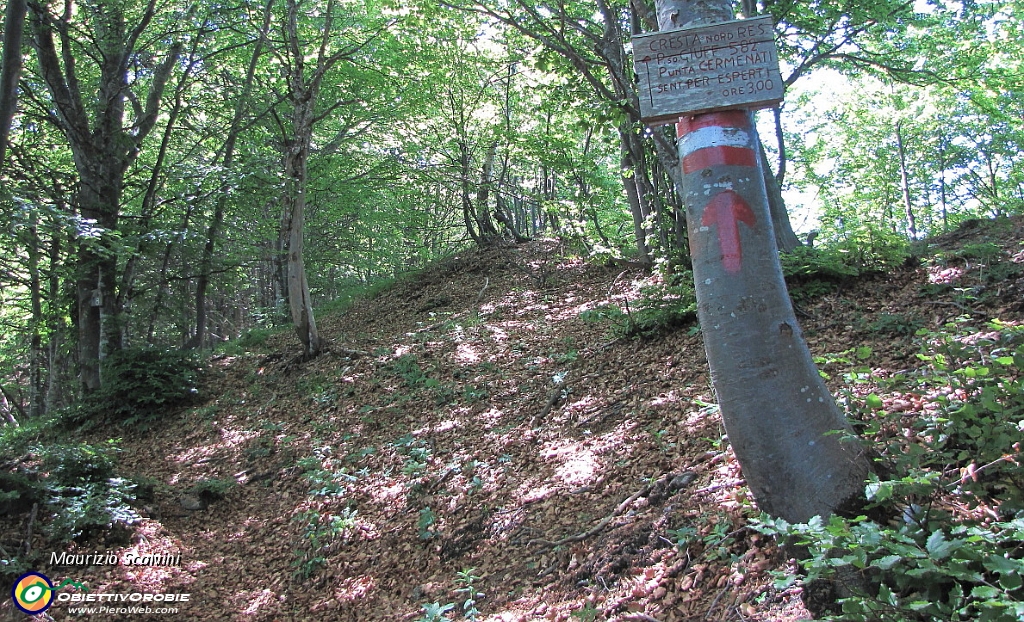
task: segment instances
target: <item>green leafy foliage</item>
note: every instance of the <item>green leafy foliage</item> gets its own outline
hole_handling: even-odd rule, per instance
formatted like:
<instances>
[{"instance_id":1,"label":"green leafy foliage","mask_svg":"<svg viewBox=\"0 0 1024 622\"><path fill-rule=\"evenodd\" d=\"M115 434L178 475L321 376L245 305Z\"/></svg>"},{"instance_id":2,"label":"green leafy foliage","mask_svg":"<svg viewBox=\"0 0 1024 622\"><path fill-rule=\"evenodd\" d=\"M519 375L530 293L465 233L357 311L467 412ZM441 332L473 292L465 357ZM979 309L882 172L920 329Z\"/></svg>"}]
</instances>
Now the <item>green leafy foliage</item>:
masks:
<instances>
[{"instance_id":1,"label":"green leafy foliage","mask_svg":"<svg viewBox=\"0 0 1024 622\"><path fill-rule=\"evenodd\" d=\"M861 273L862 268L853 263L849 254L837 250L800 246L790 252L780 254L780 259L791 298L798 303L816 298L834 291L840 283Z\"/></svg>"},{"instance_id":2,"label":"green leafy foliage","mask_svg":"<svg viewBox=\"0 0 1024 622\"><path fill-rule=\"evenodd\" d=\"M293 568L293 577L303 581L307 580L326 564L328 557L340 542L349 536L355 530L357 510L346 507L336 514L329 514L310 509L297 514L293 520L301 525L300 545L294 552L294 558L291 564Z\"/></svg>"},{"instance_id":3,"label":"green leafy foliage","mask_svg":"<svg viewBox=\"0 0 1024 622\"><path fill-rule=\"evenodd\" d=\"M830 248L826 249L806 246L801 246L780 255L784 276L802 279L840 280L859 275L863 269L853 263L849 254Z\"/></svg>"},{"instance_id":4,"label":"green leafy foliage","mask_svg":"<svg viewBox=\"0 0 1024 622\"><path fill-rule=\"evenodd\" d=\"M455 593L461 601L461 607L464 620L476 621L480 613L476 605L479 600L485 597L484 593L478 591L474 584L477 580L483 578L475 574L476 568L470 568L457 572L455 581L456 585Z\"/></svg>"},{"instance_id":5,"label":"green leafy foliage","mask_svg":"<svg viewBox=\"0 0 1024 622\"><path fill-rule=\"evenodd\" d=\"M642 297L633 305L627 306L625 315L617 318L615 331L621 335L629 337L653 337L666 331L695 324L697 317L697 304L692 271L685 271L673 275L667 284L644 287L641 291Z\"/></svg>"},{"instance_id":6,"label":"green leafy foliage","mask_svg":"<svg viewBox=\"0 0 1024 622\"><path fill-rule=\"evenodd\" d=\"M282 332L282 329L278 329L261 327L255 327L246 331L238 338L228 342L219 348L222 351L232 353L259 350L263 349L268 339L273 336Z\"/></svg>"},{"instance_id":7,"label":"green leafy foliage","mask_svg":"<svg viewBox=\"0 0 1024 622\"><path fill-rule=\"evenodd\" d=\"M424 614L414 622L439 622L446 619L445 614L455 608L454 603L447 603L443 605L437 602L427 604L420 606Z\"/></svg>"},{"instance_id":8,"label":"green leafy foliage","mask_svg":"<svg viewBox=\"0 0 1024 622\"><path fill-rule=\"evenodd\" d=\"M840 610L820 619L865 622L891 622L957 620L981 620L989 622L1011 622L1021 619L1024 609L1021 575L1024 570L1024 562L1011 543L1024 541L1024 519L980 525L936 525L919 522L912 517L897 524L881 524L862 516L854 519L835 517L826 522L817 517L806 523L793 525L766 516L754 525L761 532L783 538L808 551L810 556L800 560L806 582L836 577L840 569L851 569L862 580L853 590L854 594L839 600ZM779 576L779 588L790 582L790 577Z\"/></svg>"},{"instance_id":9,"label":"green leafy foliage","mask_svg":"<svg viewBox=\"0 0 1024 622\"><path fill-rule=\"evenodd\" d=\"M485 597L484 593L478 591L474 584L482 577L475 574L476 568L468 568L456 573L454 594L462 603L447 603L442 605L440 602L428 603L420 606L424 614L414 622L438 622L451 619L445 615L455 610L457 606L461 609L461 619L473 622L477 620L480 612L476 605L479 600Z\"/></svg>"},{"instance_id":10,"label":"green leafy foliage","mask_svg":"<svg viewBox=\"0 0 1024 622\"><path fill-rule=\"evenodd\" d=\"M106 423L120 423L126 425L147 424L165 408L193 403L198 397L198 386L203 368L199 355L191 351L165 350L153 348L137 348L120 351L105 358L102 371L103 387L85 398L78 407L69 413L68 417L73 423L95 425Z\"/></svg>"},{"instance_id":11,"label":"green leafy foliage","mask_svg":"<svg viewBox=\"0 0 1024 622\"><path fill-rule=\"evenodd\" d=\"M116 532L123 540L128 530L140 518L131 505L136 499L136 484L115 474L117 443L99 444L50 442L56 428L52 420L34 420L18 428L0 428L0 464L5 465L0 472L0 515L31 515L31 508L36 507L35 519L41 523L43 529L37 530L45 539L43 546L36 545L27 556L18 549L5 550L0 563L0 577L9 578L39 564L39 555L49 550L56 550L72 540L84 541L106 533L110 542Z\"/></svg>"},{"instance_id":12,"label":"green leafy foliage","mask_svg":"<svg viewBox=\"0 0 1024 622\"><path fill-rule=\"evenodd\" d=\"M342 497L347 491L346 484L357 480L356 476L349 474L346 468L341 467L337 470L331 470L335 464L336 460L330 460L330 468L322 468L323 460L317 457L307 457L300 460L297 465L304 470L302 477L309 483L309 494L316 497Z\"/></svg>"},{"instance_id":13,"label":"green leafy foliage","mask_svg":"<svg viewBox=\"0 0 1024 622\"><path fill-rule=\"evenodd\" d=\"M862 407L864 434L881 449L881 467L865 488L870 517L816 519L797 525L763 516L754 528L784 539L807 553L800 561L804 582L841 581L849 592L824 620L903 622L907 621L976 620L1011 622L1024 617L1024 547L1024 469L1021 458L1021 440L1024 436L1024 327L996 322L982 328L971 328L956 321L940 332L923 332L920 359L925 365L914 374L887 379L921 398L922 409L910 417L876 392L849 402ZM783 584L794 579L779 577Z\"/></svg>"},{"instance_id":14,"label":"green leafy foliage","mask_svg":"<svg viewBox=\"0 0 1024 622\"><path fill-rule=\"evenodd\" d=\"M873 320L865 325L865 329L872 333L895 337L905 337L913 335L924 326L924 321L921 317L911 314L896 313L896 314L883 313Z\"/></svg>"},{"instance_id":15,"label":"green leafy foliage","mask_svg":"<svg viewBox=\"0 0 1024 622\"><path fill-rule=\"evenodd\" d=\"M432 538L436 535L435 525L437 521L436 513L428 506L420 510L417 522L417 527L420 539L424 540L428 540Z\"/></svg>"},{"instance_id":16,"label":"green leafy foliage","mask_svg":"<svg viewBox=\"0 0 1024 622\"><path fill-rule=\"evenodd\" d=\"M49 496L45 502L53 513L52 520L47 526L48 535L59 543L92 535L99 530L108 529L115 524L132 525L139 517L128 505L134 498L134 484L114 475L116 445L112 443L100 447L84 444L39 444L28 448L31 453L39 458L40 473L45 474L41 482Z\"/></svg>"},{"instance_id":17,"label":"green leafy foliage","mask_svg":"<svg viewBox=\"0 0 1024 622\"><path fill-rule=\"evenodd\" d=\"M958 329L955 324L949 328L958 332L927 335L926 351L917 356L928 365L920 386L924 390L931 390L938 408L915 423L912 428L925 440L929 455L923 464L936 467L940 464L953 465L959 468L984 468L984 477L970 477L961 483L972 498L994 498L1000 503L1005 514L1024 510L1024 468L1014 456L1019 456L1024 430L1024 328L995 321L984 331Z\"/></svg>"},{"instance_id":18,"label":"green leafy foliage","mask_svg":"<svg viewBox=\"0 0 1024 622\"><path fill-rule=\"evenodd\" d=\"M571 613L570 616L582 622L594 622L597 618L599 611L592 603L586 603L583 607Z\"/></svg>"}]
</instances>

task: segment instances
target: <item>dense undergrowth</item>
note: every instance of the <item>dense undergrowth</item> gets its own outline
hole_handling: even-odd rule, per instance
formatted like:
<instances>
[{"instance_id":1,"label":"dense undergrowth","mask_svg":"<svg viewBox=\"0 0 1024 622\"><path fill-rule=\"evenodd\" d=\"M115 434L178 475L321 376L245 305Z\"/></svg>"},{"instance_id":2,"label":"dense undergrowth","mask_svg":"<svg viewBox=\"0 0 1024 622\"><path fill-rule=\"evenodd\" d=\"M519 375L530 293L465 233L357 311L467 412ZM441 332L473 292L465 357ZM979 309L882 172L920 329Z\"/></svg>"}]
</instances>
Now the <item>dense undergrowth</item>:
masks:
<instances>
[{"instance_id":1,"label":"dense undergrowth","mask_svg":"<svg viewBox=\"0 0 1024 622\"><path fill-rule=\"evenodd\" d=\"M112 440L102 445L66 440L68 433L51 420L31 422L18 428L7 427L0 430L0 517L10 529L0 545L0 581L7 582L27 571L39 567L48 551L59 550L72 541L83 542L98 539L111 545L126 544L139 515L133 506L139 498L138 484L120 476L116 472L118 443Z\"/></svg>"},{"instance_id":2,"label":"dense undergrowth","mask_svg":"<svg viewBox=\"0 0 1024 622\"><path fill-rule=\"evenodd\" d=\"M49 417L27 421L19 427L0 427L0 518L28 516L13 540L0 541L0 579L7 581L40 564L46 549L56 550L72 542L85 542L98 537L110 545L127 542L132 526L140 519L136 507L151 496L148 483L133 482L117 474L118 440L99 444L76 440L82 431L105 427L114 433L128 427L144 431L156 418L166 416L167 409L187 405L196 399L204 362L192 351L171 351L146 348L125 350L105 359L103 374L106 381L102 389L75 405ZM47 546L42 548L32 538L38 520Z\"/></svg>"},{"instance_id":3,"label":"dense undergrowth","mask_svg":"<svg viewBox=\"0 0 1024 622\"><path fill-rule=\"evenodd\" d=\"M826 619L858 621L949 620L1015 621L1024 618L1024 470L1020 439L1024 438L1024 326L994 321L977 327L963 317L935 331L923 329L917 332L922 367L898 373L880 375L863 366L846 374L850 387L845 397L867 446L879 452L877 474L866 484L867 514L855 517L835 517L794 525L764 516L758 524L760 531L784 538L808 553L799 562L807 582L827 579L838 582L839 604L825 607ZM782 577L779 585L789 585L796 577Z\"/></svg>"}]
</instances>

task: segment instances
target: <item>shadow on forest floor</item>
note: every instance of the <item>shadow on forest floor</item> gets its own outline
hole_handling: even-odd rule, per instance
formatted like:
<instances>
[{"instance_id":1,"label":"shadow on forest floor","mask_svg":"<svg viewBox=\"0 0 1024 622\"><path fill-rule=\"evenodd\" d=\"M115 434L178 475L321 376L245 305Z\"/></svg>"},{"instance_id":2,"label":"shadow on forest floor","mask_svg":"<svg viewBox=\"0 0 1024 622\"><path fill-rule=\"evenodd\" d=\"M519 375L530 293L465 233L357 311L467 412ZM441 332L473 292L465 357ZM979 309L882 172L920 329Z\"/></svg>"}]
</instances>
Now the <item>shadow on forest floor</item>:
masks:
<instances>
[{"instance_id":1,"label":"shadow on forest floor","mask_svg":"<svg viewBox=\"0 0 1024 622\"><path fill-rule=\"evenodd\" d=\"M123 442L120 471L155 481L155 497L131 542L116 551L180 555L180 567L43 568L53 576L73 575L95 592L188 592L191 602L181 605L189 618L273 620L427 620L450 603L449 620L794 620L810 617L800 602L800 584L777 590L769 573L789 564L772 541L746 526L757 514L725 436L708 378L699 332L685 327L647 339L629 339L616 332L615 313L659 278L555 255L552 243L542 242L461 254L338 315L320 318L322 333L336 346L332 352L298 366L286 365L300 349L290 332L270 336L257 352L214 355L199 405L168 415L148 431L129 431ZM957 316L1021 321L1021 281L991 284L993 296L970 302L935 284L980 278L968 257L942 265L920 266L844 282L838 290L804 301L802 327L834 391L857 361L844 354L861 348L876 374L918 366L914 327L938 327ZM991 238L969 232L956 241L956 249ZM103 543L88 542L76 552L106 551ZM55 620L67 617L66 604L50 610ZM878 392L877 386L864 383L855 392ZM939 238L937 252L955 253Z\"/></svg>"}]
</instances>

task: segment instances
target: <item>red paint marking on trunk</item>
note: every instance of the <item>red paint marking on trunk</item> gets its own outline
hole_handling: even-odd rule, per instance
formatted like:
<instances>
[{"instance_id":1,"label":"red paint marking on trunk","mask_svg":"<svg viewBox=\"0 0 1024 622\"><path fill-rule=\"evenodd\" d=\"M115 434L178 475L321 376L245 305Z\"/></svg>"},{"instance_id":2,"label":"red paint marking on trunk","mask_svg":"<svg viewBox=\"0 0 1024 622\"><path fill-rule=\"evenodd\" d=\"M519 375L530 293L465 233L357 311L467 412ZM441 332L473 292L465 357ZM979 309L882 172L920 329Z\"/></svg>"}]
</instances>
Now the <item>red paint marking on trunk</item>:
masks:
<instances>
[{"instance_id":1,"label":"red paint marking on trunk","mask_svg":"<svg viewBox=\"0 0 1024 622\"><path fill-rule=\"evenodd\" d=\"M711 126L741 128L748 128L752 126L748 112L737 110L724 111L702 114L692 117L681 117L677 124L677 136L682 136L701 128Z\"/></svg>"},{"instance_id":2,"label":"red paint marking on trunk","mask_svg":"<svg viewBox=\"0 0 1024 622\"><path fill-rule=\"evenodd\" d=\"M683 173L689 173L711 167L724 165L747 166L751 167L756 166L756 161L754 151L745 147L718 146L702 148L684 157L682 163Z\"/></svg>"},{"instance_id":3,"label":"red paint marking on trunk","mask_svg":"<svg viewBox=\"0 0 1024 622\"><path fill-rule=\"evenodd\" d=\"M740 195L731 190L727 190L716 195L705 208L701 222L705 226L716 226L724 267L727 272L734 274L740 271L742 266L742 251L739 228L739 222L743 222L749 227L753 227L756 223L756 217L750 208Z\"/></svg>"}]
</instances>

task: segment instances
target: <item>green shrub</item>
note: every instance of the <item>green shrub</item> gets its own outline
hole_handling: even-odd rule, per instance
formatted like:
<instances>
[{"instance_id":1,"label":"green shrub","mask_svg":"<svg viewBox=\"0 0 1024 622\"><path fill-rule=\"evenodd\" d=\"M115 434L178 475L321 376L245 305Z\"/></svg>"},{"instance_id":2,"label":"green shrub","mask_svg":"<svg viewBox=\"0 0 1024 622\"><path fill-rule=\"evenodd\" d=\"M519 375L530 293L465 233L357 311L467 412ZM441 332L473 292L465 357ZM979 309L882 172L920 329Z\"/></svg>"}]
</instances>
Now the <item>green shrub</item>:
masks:
<instances>
[{"instance_id":1,"label":"green shrub","mask_svg":"<svg viewBox=\"0 0 1024 622\"><path fill-rule=\"evenodd\" d=\"M0 461L5 467L0 474L0 512L9 515L28 514L34 504L37 508L36 519L43 527L35 531L47 539L44 546L37 545L27 557L17 550L7 551L0 561L0 577L11 578L39 564L41 551L54 550L72 540L84 541L97 535L117 530L123 533L140 518L131 506L135 499L135 484L115 476L116 445L112 442L100 446L83 443L52 443L43 441L40 431L54 431L49 421L32 421L18 429L5 428L0 436Z\"/></svg>"},{"instance_id":2,"label":"green shrub","mask_svg":"<svg viewBox=\"0 0 1024 622\"><path fill-rule=\"evenodd\" d=\"M1020 544L1024 539L1024 519L988 524L935 524L917 521L915 516L909 515L895 524L879 524L862 516L855 519L832 517L828 523L817 517L806 523L794 525L765 516L754 525L758 531L783 538L808 551L808 555L800 561L807 583L855 573L862 581L845 581L844 588L852 594L838 601L839 610L815 619L865 622L954 621L1015 622L1024 618L1023 561L1020 556ZM792 583L795 577L779 577L775 587L783 588Z\"/></svg>"},{"instance_id":3,"label":"green shrub","mask_svg":"<svg viewBox=\"0 0 1024 622\"><path fill-rule=\"evenodd\" d=\"M130 504L134 499L134 484L122 478L112 478L104 481L90 482L73 485L52 485L48 487L51 497L47 505L52 512L52 519L46 526L46 533L53 540L60 542L90 538L99 532L109 530L116 525L129 526L141 519Z\"/></svg>"},{"instance_id":4,"label":"green shrub","mask_svg":"<svg viewBox=\"0 0 1024 622\"><path fill-rule=\"evenodd\" d=\"M294 558L291 564L294 569L293 578L303 581L313 576L319 569L325 565L338 543L350 537L356 527L356 518L357 512L354 508L346 507L336 514L324 514L315 510L306 510L295 516L293 520L300 523L302 527L301 544L293 552Z\"/></svg>"},{"instance_id":5,"label":"green shrub","mask_svg":"<svg viewBox=\"0 0 1024 622\"><path fill-rule=\"evenodd\" d=\"M881 452L881 475L872 477L865 489L869 517L816 519L798 525L763 517L754 527L802 548L801 568L806 585L819 580L841 584L847 593L823 619L851 621L966 621L1007 622L1024 620L1024 469L1021 458L1021 440L1024 436L1024 327L993 322L980 330L952 323L941 333L922 333L921 369L888 381L895 389L924 398L927 405L906 417L905 404L888 412L885 400L873 393L864 398L847 398L852 407L861 402L864 433ZM796 579L783 577L779 588ZM970 511L985 505L987 513Z\"/></svg>"},{"instance_id":6,"label":"green shrub","mask_svg":"<svg viewBox=\"0 0 1024 622\"><path fill-rule=\"evenodd\" d=\"M865 327L869 332L894 337L905 337L913 335L924 326L924 320L919 316L912 314L895 314L883 313L871 322L867 323Z\"/></svg>"},{"instance_id":7,"label":"green shrub","mask_svg":"<svg viewBox=\"0 0 1024 622\"><path fill-rule=\"evenodd\" d=\"M1005 256L1006 252L997 244L993 242L981 242L979 243L968 243L956 249L941 254L941 257L949 260L956 259L960 259L969 261L974 260L979 260L983 262L994 262Z\"/></svg>"},{"instance_id":8,"label":"green shrub","mask_svg":"<svg viewBox=\"0 0 1024 622\"><path fill-rule=\"evenodd\" d=\"M634 305L626 307L626 314L618 317L616 325L616 332L626 337L651 337L672 329L693 325L697 319L697 304L692 271L686 271L674 274L669 284L651 286L642 288L641 297Z\"/></svg>"},{"instance_id":9,"label":"green shrub","mask_svg":"<svg viewBox=\"0 0 1024 622\"><path fill-rule=\"evenodd\" d=\"M203 501L208 503L222 499L229 492L237 486L237 482L233 479L227 478L206 478L196 481L187 491L197 496Z\"/></svg>"},{"instance_id":10,"label":"green shrub","mask_svg":"<svg viewBox=\"0 0 1024 622\"><path fill-rule=\"evenodd\" d=\"M86 397L78 407L68 415L72 422L82 424L122 423L130 425L148 421L162 409L194 402L198 395L198 385L203 367L199 355L191 351L165 350L149 348L136 348L120 351L104 359L102 370L102 388Z\"/></svg>"},{"instance_id":11,"label":"green shrub","mask_svg":"<svg viewBox=\"0 0 1024 622\"><path fill-rule=\"evenodd\" d=\"M846 253L832 250L801 246L789 252L780 254L783 272L792 300L799 303L814 299L835 291L840 283L861 273L861 269L851 263L851 256Z\"/></svg>"},{"instance_id":12,"label":"green shrub","mask_svg":"<svg viewBox=\"0 0 1024 622\"><path fill-rule=\"evenodd\" d=\"M855 222L846 218L842 225L836 228L828 224L831 219L826 215L822 221L824 225L819 239L823 244L807 249L815 253L833 254L844 265L856 269L859 273L870 272L883 272L904 265L911 256L911 245L903 234L894 232L873 222Z\"/></svg>"},{"instance_id":13,"label":"green shrub","mask_svg":"<svg viewBox=\"0 0 1024 622\"><path fill-rule=\"evenodd\" d=\"M249 330L244 333L237 339L229 343L243 350L248 350L260 348L265 345L266 341L272 336L282 332L285 329L261 328L257 327Z\"/></svg>"},{"instance_id":14,"label":"green shrub","mask_svg":"<svg viewBox=\"0 0 1024 622\"><path fill-rule=\"evenodd\" d=\"M832 281L841 280L859 275L861 271L860 267L852 264L849 254L838 251L804 246L800 246L789 252L779 254L784 276L788 279L794 277L807 280L812 279L828 280Z\"/></svg>"}]
</instances>

